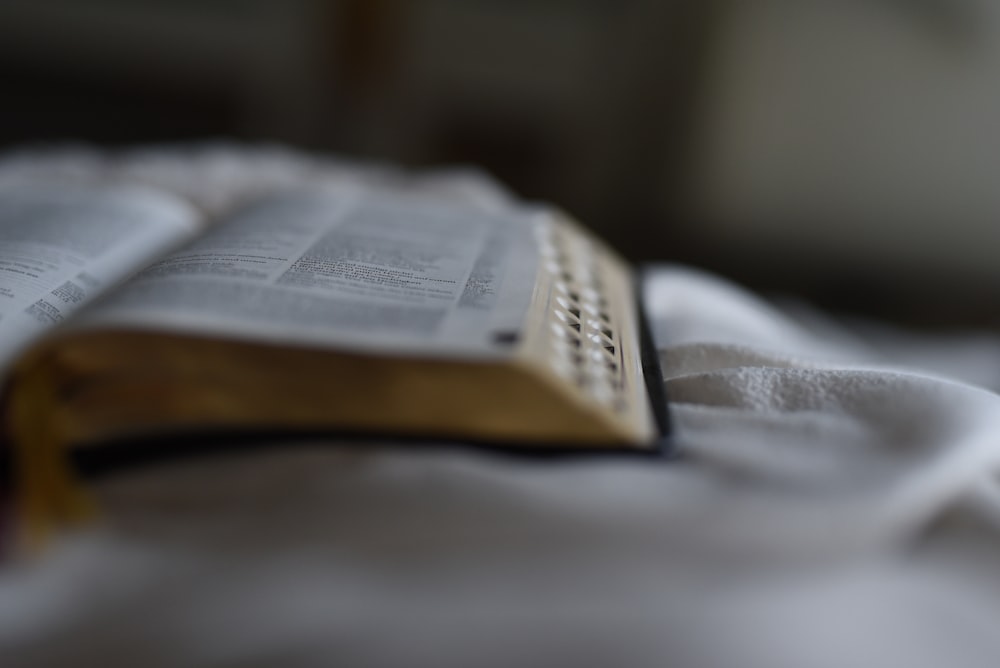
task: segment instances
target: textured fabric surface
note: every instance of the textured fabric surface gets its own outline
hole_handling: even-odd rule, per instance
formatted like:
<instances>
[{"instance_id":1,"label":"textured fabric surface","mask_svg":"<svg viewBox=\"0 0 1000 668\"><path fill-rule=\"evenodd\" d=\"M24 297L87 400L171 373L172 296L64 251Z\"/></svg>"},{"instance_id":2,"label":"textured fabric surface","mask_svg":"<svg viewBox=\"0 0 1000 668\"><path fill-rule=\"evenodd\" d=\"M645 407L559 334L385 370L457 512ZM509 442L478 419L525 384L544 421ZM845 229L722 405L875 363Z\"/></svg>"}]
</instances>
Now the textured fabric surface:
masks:
<instances>
[{"instance_id":1,"label":"textured fabric surface","mask_svg":"<svg viewBox=\"0 0 1000 668\"><path fill-rule=\"evenodd\" d=\"M419 665L423 666L604 665L785 667L814 666L995 666L1000 653L1000 495L996 475L1000 466L1000 342L982 335L931 338L838 320L801 307L779 308L723 281L687 268L660 266L649 275L645 297L661 355L680 456L674 462L610 458L536 461L466 450L410 451L390 444L353 451L323 443L176 464L106 479L97 491L109 514L104 523L64 537L41 561L15 563L0 572L0 662L4 667L77 665L224 666Z\"/></svg>"}]
</instances>

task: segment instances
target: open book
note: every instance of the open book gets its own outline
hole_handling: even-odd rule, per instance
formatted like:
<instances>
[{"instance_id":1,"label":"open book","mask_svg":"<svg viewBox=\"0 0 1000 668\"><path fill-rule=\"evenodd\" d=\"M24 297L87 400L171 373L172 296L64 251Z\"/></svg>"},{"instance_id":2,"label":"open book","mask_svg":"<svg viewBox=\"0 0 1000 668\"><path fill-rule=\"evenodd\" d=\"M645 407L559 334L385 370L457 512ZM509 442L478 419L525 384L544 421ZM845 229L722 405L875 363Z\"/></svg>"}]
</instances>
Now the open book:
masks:
<instances>
[{"instance_id":1,"label":"open book","mask_svg":"<svg viewBox=\"0 0 1000 668\"><path fill-rule=\"evenodd\" d=\"M21 188L0 190L0 364L3 368L5 433L24 514L39 524L73 518L86 506L75 482L78 474L173 446L234 434L328 433L474 442L530 449L657 451L665 428L662 401L649 398L661 380L644 345L633 272L602 243L555 209L522 204L488 205L372 187L310 188L262 197L209 224L192 205L164 193L136 188Z\"/></svg>"}]
</instances>

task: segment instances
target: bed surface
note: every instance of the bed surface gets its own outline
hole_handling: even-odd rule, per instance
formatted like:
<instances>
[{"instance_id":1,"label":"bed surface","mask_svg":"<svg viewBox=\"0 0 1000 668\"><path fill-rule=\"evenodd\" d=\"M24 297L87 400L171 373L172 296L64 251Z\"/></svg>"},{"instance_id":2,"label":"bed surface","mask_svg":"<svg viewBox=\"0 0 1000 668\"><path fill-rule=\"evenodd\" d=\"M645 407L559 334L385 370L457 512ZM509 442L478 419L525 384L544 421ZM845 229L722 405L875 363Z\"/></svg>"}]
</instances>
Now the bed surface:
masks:
<instances>
[{"instance_id":1,"label":"bed surface","mask_svg":"<svg viewBox=\"0 0 1000 668\"><path fill-rule=\"evenodd\" d=\"M716 277L688 268L661 264L650 273L644 297L661 357L679 457L669 461L606 458L540 461L469 450L412 451L389 443L357 449L333 448L322 442L176 464L104 479L96 491L109 512L105 523L64 536L39 562L11 562L0 568L0 664L7 668L70 665L216 666L411 665L442 666L580 665L731 666L994 666L1000 653L1000 506L1000 341L983 334L930 339L868 323L846 322L801 306L778 307ZM223 206L239 193L295 177L332 178L338 166L283 151L215 147L134 154L132 167L86 150L17 155L0 162L0 180L125 178L128 173L205 200L208 206Z\"/></svg>"}]
</instances>

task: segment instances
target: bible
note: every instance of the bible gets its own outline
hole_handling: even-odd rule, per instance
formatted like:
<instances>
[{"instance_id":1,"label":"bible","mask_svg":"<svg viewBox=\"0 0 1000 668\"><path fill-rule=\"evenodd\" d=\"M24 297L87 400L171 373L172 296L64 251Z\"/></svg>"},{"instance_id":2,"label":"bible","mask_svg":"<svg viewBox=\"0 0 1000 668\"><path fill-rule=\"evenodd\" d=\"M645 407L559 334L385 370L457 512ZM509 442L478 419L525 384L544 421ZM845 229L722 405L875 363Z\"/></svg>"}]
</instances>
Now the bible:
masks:
<instances>
[{"instance_id":1,"label":"bible","mask_svg":"<svg viewBox=\"0 0 1000 668\"><path fill-rule=\"evenodd\" d=\"M499 206L378 187L300 188L260 196L209 222L189 203L165 193L133 187L66 187L58 189L25 186L0 190L0 364L3 368L2 411L10 479L23 520L35 528L71 521L89 512L82 478L106 468L207 444L252 441L257 434L335 435L349 443L377 437L414 441L484 444L522 452L662 452L667 425L656 357L646 337L634 272L607 245L554 207L516 202Z\"/></svg>"}]
</instances>

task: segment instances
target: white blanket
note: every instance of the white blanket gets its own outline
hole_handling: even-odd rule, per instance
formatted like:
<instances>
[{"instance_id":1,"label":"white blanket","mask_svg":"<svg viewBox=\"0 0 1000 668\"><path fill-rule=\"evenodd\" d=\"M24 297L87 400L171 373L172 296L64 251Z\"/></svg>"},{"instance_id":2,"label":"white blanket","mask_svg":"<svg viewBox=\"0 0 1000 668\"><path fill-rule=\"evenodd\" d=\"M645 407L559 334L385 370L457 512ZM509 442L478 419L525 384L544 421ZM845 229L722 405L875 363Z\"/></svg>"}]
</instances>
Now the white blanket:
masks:
<instances>
[{"instance_id":1,"label":"white blanket","mask_svg":"<svg viewBox=\"0 0 1000 668\"><path fill-rule=\"evenodd\" d=\"M359 452L316 446L189 462L105 480L98 493L111 512L107 522L65 538L41 562L15 564L0 572L0 663L4 668L72 665L131 666L493 666L538 665L781 668L863 666L997 666L1000 658L1000 398L990 388L1000 383L1000 341L984 336L930 339L832 320L801 308L781 310L719 279L683 268L660 267L650 276L646 298L663 362L679 457L672 461L603 458L541 462L463 450L415 451L385 446Z\"/></svg>"}]
</instances>

